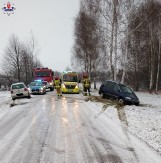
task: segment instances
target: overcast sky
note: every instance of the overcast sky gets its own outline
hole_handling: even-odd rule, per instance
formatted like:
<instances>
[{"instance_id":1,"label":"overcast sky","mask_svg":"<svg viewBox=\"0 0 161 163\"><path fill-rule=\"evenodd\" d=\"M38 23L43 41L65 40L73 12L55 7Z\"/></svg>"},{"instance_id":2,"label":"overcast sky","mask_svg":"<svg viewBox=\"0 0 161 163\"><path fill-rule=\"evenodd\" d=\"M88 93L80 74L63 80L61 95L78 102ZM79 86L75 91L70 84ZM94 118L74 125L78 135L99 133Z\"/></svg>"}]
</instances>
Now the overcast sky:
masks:
<instances>
[{"instance_id":1,"label":"overcast sky","mask_svg":"<svg viewBox=\"0 0 161 163\"><path fill-rule=\"evenodd\" d=\"M67 66L71 66L71 53L73 42L74 23L74 19L79 11L79 0L12 0L8 1L16 7L15 13L9 16L3 13L2 7L4 7L4 3L8 2L7 0L0 1L0 10L1 8L0 18L0 59L4 50L7 45L10 36L14 33L21 41L25 41L31 37L31 31L32 31L39 44L40 48L40 52L38 57L44 66L51 68L54 70L63 71Z\"/></svg>"}]
</instances>

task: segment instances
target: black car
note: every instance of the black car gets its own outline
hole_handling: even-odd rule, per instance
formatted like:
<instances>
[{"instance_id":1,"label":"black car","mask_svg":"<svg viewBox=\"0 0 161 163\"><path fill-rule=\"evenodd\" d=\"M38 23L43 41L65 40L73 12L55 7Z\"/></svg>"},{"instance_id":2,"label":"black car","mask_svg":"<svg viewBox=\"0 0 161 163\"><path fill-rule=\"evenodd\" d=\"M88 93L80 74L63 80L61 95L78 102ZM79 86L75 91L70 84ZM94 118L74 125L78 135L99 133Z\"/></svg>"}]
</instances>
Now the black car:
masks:
<instances>
[{"instance_id":1,"label":"black car","mask_svg":"<svg viewBox=\"0 0 161 163\"><path fill-rule=\"evenodd\" d=\"M120 102L124 104L133 104L138 106L140 102L139 101L138 97L136 95L132 90L131 88L127 86L120 83L118 83L114 81L104 81L101 85L99 90L99 94L103 97L112 98L112 99L116 99Z\"/></svg>"}]
</instances>

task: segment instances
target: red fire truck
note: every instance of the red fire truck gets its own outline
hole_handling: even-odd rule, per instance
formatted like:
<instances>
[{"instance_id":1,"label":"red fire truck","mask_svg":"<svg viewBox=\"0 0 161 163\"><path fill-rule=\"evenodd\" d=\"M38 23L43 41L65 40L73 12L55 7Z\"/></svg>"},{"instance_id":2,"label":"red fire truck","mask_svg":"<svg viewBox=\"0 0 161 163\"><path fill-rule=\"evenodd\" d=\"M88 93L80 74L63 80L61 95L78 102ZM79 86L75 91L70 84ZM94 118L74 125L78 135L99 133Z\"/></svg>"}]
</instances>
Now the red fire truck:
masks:
<instances>
[{"instance_id":1,"label":"red fire truck","mask_svg":"<svg viewBox=\"0 0 161 163\"><path fill-rule=\"evenodd\" d=\"M49 88L51 92L52 91L54 90L53 82L54 76L54 71L53 73L52 69L50 69L47 67L37 67L39 68L34 68L33 72L34 80L41 80L43 82L44 80L44 82L46 81L47 82L46 87L48 90Z\"/></svg>"}]
</instances>

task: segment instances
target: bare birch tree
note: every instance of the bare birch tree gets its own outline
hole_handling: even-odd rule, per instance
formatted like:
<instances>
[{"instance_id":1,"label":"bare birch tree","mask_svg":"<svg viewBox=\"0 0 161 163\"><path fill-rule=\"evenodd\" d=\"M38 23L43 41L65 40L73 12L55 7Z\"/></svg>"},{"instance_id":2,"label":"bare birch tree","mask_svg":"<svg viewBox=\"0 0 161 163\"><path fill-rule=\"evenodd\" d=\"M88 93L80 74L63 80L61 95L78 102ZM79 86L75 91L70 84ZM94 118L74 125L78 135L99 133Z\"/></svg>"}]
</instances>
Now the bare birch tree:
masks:
<instances>
[{"instance_id":1,"label":"bare birch tree","mask_svg":"<svg viewBox=\"0 0 161 163\"><path fill-rule=\"evenodd\" d=\"M88 72L91 77L92 72L96 71L96 70L99 60L99 36L97 24L97 18L96 13L93 9L93 13L91 10L91 7L93 7L92 3L89 1L85 1L81 3L81 5L79 13L75 20L75 44L73 47L73 49L74 57L78 59L79 57L79 62L83 64L84 66L84 71Z\"/></svg>"},{"instance_id":2,"label":"bare birch tree","mask_svg":"<svg viewBox=\"0 0 161 163\"><path fill-rule=\"evenodd\" d=\"M26 45L24 42L20 41L16 35L12 35L9 40L9 42L6 48L5 48L2 60L3 60L2 66L3 70L2 69L4 75L7 74L9 74L5 76L7 77L5 78L10 80L10 84L12 82L18 82L22 81L26 83L27 84L32 81L32 76L33 66L36 65L41 65L41 63L37 57L33 53L33 48L30 48L29 44L26 43Z\"/></svg>"},{"instance_id":3,"label":"bare birch tree","mask_svg":"<svg viewBox=\"0 0 161 163\"><path fill-rule=\"evenodd\" d=\"M21 71L22 67L21 60L21 44L17 37L14 35L12 35L9 40L9 43L6 49L5 50L3 57L4 61L3 59L3 68L4 70L8 70L10 73L12 70L13 74L14 72L19 83L21 80Z\"/></svg>"},{"instance_id":4,"label":"bare birch tree","mask_svg":"<svg viewBox=\"0 0 161 163\"><path fill-rule=\"evenodd\" d=\"M137 43L137 49L141 49L137 52L141 53L138 60L139 70L140 75L144 70L144 79L142 77L142 80L146 79L145 83L149 83L149 84L148 88L151 94L152 90L153 92L154 86L156 90L157 88L159 76L159 72L160 66L159 67L160 59L160 38L159 34L160 28L159 29L160 15L160 8L161 4L156 1L152 1L148 0L147 2L142 4L138 9L138 11L134 14L133 21L131 24L131 29L133 37L133 41ZM136 50L131 47L131 54Z\"/></svg>"},{"instance_id":5,"label":"bare birch tree","mask_svg":"<svg viewBox=\"0 0 161 163\"><path fill-rule=\"evenodd\" d=\"M158 60L157 65L157 69L156 78L155 89L155 93L158 94L158 87L159 79L160 69L161 59L160 61L161 53L161 10L159 10L158 18L159 16L158 20L159 18L159 23L158 21L159 24L157 29L158 31L158 51L157 55L158 53L157 58L157 62Z\"/></svg>"}]
</instances>

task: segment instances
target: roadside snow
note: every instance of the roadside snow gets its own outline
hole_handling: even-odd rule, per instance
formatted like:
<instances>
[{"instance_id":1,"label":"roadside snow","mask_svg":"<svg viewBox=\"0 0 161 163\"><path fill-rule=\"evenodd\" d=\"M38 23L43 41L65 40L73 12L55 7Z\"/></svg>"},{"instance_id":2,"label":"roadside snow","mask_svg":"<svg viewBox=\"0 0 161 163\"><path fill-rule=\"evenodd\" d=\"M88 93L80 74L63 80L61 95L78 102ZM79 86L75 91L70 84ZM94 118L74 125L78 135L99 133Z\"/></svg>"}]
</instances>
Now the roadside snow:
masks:
<instances>
[{"instance_id":1,"label":"roadside snow","mask_svg":"<svg viewBox=\"0 0 161 163\"><path fill-rule=\"evenodd\" d=\"M0 91L0 104L7 101L11 100L11 95L9 91Z\"/></svg>"},{"instance_id":2,"label":"roadside snow","mask_svg":"<svg viewBox=\"0 0 161 163\"><path fill-rule=\"evenodd\" d=\"M136 95L138 96L140 100L141 106L133 106L135 105L129 106L125 106L121 108L118 109L113 106L105 107L104 108L105 104L95 102L95 105L99 108L110 118L116 123L122 124L127 128L130 133L138 138L153 149L158 153L161 155L161 104L161 95L152 94L140 92L137 92ZM98 90L96 91L92 91L94 95L98 96Z\"/></svg>"},{"instance_id":3,"label":"roadside snow","mask_svg":"<svg viewBox=\"0 0 161 163\"><path fill-rule=\"evenodd\" d=\"M141 104L141 106L140 107L132 106L126 106L125 108L125 112L127 116L128 126L129 131L136 136L141 139L146 143L152 147L161 154L161 107L160 109L161 103L161 95L156 95L145 93L137 93L138 98L139 97Z\"/></svg>"}]
</instances>

